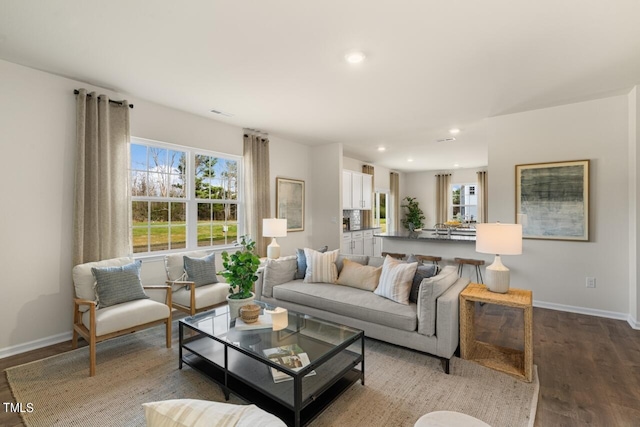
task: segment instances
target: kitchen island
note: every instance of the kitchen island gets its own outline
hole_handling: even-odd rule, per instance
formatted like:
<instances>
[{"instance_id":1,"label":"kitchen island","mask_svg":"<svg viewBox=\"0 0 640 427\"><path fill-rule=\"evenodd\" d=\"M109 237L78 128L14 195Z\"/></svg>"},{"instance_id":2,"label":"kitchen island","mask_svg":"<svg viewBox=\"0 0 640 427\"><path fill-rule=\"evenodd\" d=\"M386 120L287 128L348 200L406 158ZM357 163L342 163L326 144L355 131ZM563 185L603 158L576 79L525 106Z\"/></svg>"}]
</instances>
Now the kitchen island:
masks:
<instances>
[{"instance_id":1,"label":"kitchen island","mask_svg":"<svg viewBox=\"0 0 640 427\"><path fill-rule=\"evenodd\" d=\"M396 253L439 256L442 257L441 266L449 264L454 265L454 258L465 258L480 259L484 260L487 265L491 263L493 258L489 255L475 252L475 229L452 229L444 230L426 229L418 232L412 232L404 231L393 233L380 233L373 235L382 239L382 251ZM465 274L469 274L468 270Z\"/></svg>"}]
</instances>

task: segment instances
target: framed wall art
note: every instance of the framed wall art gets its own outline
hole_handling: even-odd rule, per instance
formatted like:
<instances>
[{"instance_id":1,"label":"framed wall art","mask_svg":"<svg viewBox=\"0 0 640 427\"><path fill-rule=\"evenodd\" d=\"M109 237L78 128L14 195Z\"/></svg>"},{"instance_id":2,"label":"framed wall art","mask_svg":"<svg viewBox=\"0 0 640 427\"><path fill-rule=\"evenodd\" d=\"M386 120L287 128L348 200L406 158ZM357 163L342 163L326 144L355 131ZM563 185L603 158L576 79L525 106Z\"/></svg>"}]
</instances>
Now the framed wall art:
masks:
<instances>
[{"instance_id":1,"label":"framed wall art","mask_svg":"<svg viewBox=\"0 0 640 427\"><path fill-rule=\"evenodd\" d=\"M516 165L515 173L516 183L516 222L523 225L523 238L580 241L589 241L589 160Z\"/></svg>"},{"instance_id":2,"label":"framed wall art","mask_svg":"<svg viewBox=\"0 0 640 427\"><path fill-rule=\"evenodd\" d=\"M276 177L276 218L287 218L287 232L304 231L305 205L305 182L300 180Z\"/></svg>"}]
</instances>

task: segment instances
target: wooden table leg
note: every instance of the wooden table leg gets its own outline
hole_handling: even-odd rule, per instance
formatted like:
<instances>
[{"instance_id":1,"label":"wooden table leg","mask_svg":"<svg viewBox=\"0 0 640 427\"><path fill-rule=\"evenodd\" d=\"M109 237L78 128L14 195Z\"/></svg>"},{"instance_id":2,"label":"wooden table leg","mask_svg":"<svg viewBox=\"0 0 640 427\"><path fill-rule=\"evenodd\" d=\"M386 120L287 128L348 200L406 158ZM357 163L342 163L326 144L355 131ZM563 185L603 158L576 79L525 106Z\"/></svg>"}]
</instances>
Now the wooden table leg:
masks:
<instances>
[{"instance_id":1,"label":"wooden table leg","mask_svg":"<svg viewBox=\"0 0 640 427\"><path fill-rule=\"evenodd\" d=\"M475 339L475 301L470 301L463 298L461 300L461 313L460 338L461 356L463 359L467 359L471 357L473 346Z\"/></svg>"},{"instance_id":2,"label":"wooden table leg","mask_svg":"<svg viewBox=\"0 0 640 427\"><path fill-rule=\"evenodd\" d=\"M526 381L531 382L533 374L533 351L532 328L533 309L532 306L524 307L524 374Z\"/></svg>"}]
</instances>

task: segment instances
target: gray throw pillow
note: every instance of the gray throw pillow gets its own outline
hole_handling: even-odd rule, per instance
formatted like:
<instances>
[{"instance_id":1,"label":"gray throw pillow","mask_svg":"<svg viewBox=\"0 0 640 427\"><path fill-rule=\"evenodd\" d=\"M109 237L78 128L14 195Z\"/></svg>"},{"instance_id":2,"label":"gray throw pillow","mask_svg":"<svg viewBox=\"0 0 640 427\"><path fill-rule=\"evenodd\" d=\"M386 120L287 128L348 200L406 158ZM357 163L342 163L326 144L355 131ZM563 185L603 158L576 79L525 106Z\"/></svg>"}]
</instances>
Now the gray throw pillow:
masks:
<instances>
[{"instance_id":1,"label":"gray throw pillow","mask_svg":"<svg viewBox=\"0 0 640 427\"><path fill-rule=\"evenodd\" d=\"M423 279L428 278L435 276L438 272L438 266L433 264L429 265L424 265L418 264L412 283L412 287L410 292L409 299L412 302L417 303L419 289Z\"/></svg>"},{"instance_id":2,"label":"gray throw pillow","mask_svg":"<svg viewBox=\"0 0 640 427\"><path fill-rule=\"evenodd\" d=\"M267 297L272 297L272 287L292 281L296 272L297 262L297 256L288 256L275 259L268 259L265 266L264 270L262 294Z\"/></svg>"},{"instance_id":3,"label":"gray throw pillow","mask_svg":"<svg viewBox=\"0 0 640 427\"><path fill-rule=\"evenodd\" d=\"M215 264L215 252L202 258L192 258L184 255L184 269L187 275L187 281L195 282L194 283L196 287L202 286L210 284L218 283Z\"/></svg>"},{"instance_id":4,"label":"gray throw pillow","mask_svg":"<svg viewBox=\"0 0 640 427\"><path fill-rule=\"evenodd\" d=\"M130 301L149 298L145 293L141 283L140 276L141 261L137 260L132 263L121 266L104 267L100 268L95 267L91 269L93 274L96 279L96 291L98 298L98 307L102 308L119 304Z\"/></svg>"},{"instance_id":5,"label":"gray throw pillow","mask_svg":"<svg viewBox=\"0 0 640 427\"><path fill-rule=\"evenodd\" d=\"M304 249L297 249L296 253L297 255L297 270L294 277L296 279L304 279L306 273L307 267L307 262L305 254ZM317 252L325 253L328 249L328 246L325 246L317 250Z\"/></svg>"}]
</instances>

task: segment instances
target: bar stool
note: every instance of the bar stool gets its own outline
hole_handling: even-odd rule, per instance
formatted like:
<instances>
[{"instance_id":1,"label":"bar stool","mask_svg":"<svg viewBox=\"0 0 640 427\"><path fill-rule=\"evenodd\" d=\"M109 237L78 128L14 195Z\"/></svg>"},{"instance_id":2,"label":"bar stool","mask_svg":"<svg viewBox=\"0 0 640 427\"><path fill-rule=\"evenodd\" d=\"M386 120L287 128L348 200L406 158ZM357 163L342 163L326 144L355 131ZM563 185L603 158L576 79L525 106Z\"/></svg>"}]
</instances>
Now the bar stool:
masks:
<instances>
[{"instance_id":1,"label":"bar stool","mask_svg":"<svg viewBox=\"0 0 640 427\"><path fill-rule=\"evenodd\" d=\"M458 275L462 277L464 266L467 265L475 266L476 278L477 282L482 284L483 282L480 266L485 264L484 260L473 259L459 258L454 258L454 262L458 264Z\"/></svg>"},{"instance_id":2,"label":"bar stool","mask_svg":"<svg viewBox=\"0 0 640 427\"><path fill-rule=\"evenodd\" d=\"M420 261L430 261L435 265L439 265L438 262L442 260L442 257L437 256L425 255L415 255L415 258L419 260Z\"/></svg>"},{"instance_id":3,"label":"bar stool","mask_svg":"<svg viewBox=\"0 0 640 427\"><path fill-rule=\"evenodd\" d=\"M381 253L382 257L386 257L387 255L397 259L402 260L405 258L406 254L400 253L383 252Z\"/></svg>"}]
</instances>

